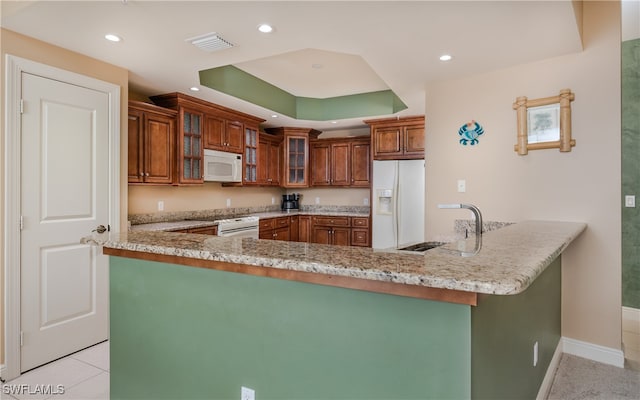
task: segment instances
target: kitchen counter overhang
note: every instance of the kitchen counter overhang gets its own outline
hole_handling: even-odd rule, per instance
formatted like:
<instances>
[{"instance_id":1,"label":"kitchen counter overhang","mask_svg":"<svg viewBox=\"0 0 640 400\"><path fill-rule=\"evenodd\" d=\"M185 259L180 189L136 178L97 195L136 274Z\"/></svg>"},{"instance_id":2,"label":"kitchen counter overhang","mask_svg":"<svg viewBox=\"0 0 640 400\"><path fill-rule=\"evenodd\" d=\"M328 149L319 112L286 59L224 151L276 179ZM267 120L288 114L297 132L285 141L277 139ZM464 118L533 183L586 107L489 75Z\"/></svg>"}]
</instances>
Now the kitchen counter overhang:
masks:
<instances>
[{"instance_id":1,"label":"kitchen counter overhang","mask_svg":"<svg viewBox=\"0 0 640 400\"><path fill-rule=\"evenodd\" d=\"M568 245L586 229L585 223L546 221L526 221L483 234L481 250L472 257L460 257L451 251L457 248L455 242L420 254L413 254L364 248L266 240L214 237L204 235L163 232L136 232L112 234L103 247L103 252L107 255L163 262L282 279L448 302L477 305L477 294L513 295L523 292Z\"/></svg>"}]
</instances>

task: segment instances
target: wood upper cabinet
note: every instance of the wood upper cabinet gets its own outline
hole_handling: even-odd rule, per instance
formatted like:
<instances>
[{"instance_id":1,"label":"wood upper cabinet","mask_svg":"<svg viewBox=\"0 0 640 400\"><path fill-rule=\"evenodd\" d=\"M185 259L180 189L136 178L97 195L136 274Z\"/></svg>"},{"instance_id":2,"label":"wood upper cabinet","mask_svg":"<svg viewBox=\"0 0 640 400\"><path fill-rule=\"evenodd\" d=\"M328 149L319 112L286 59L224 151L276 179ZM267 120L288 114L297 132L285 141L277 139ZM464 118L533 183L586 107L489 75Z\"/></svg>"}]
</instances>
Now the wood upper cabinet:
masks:
<instances>
[{"instance_id":1,"label":"wood upper cabinet","mask_svg":"<svg viewBox=\"0 0 640 400\"><path fill-rule=\"evenodd\" d=\"M203 183L203 151L205 147L212 149L244 154L245 134L244 125L256 127L265 120L212 103L181 93L170 93L149 97L155 104L178 111L176 150L177 158L177 184L190 184Z\"/></svg>"},{"instance_id":2,"label":"wood upper cabinet","mask_svg":"<svg viewBox=\"0 0 640 400\"><path fill-rule=\"evenodd\" d=\"M305 128L269 128L265 130L269 133L283 138L283 162L280 183L280 187L291 188L309 187L309 140L316 138L321 132L313 129Z\"/></svg>"},{"instance_id":3,"label":"wood upper cabinet","mask_svg":"<svg viewBox=\"0 0 640 400\"><path fill-rule=\"evenodd\" d=\"M244 126L242 122L234 120L227 120L216 115L207 114L205 117L205 148L208 149L224 151L241 154L243 153Z\"/></svg>"},{"instance_id":4,"label":"wood upper cabinet","mask_svg":"<svg viewBox=\"0 0 640 400\"><path fill-rule=\"evenodd\" d=\"M259 145L258 132L257 128L247 126L245 127L244 140L244 153L243 162L244 166L243 175L243 184L258 184L258 147Z\"/></svg>"},{"instance_id":5,"label":"wood upper cabinet","mask_svg":"<svg viewBox=\"0 0 640 400\"><path fill-rule=\"evenodd\" d=\"M258 155L257 178L257 183L263 186L280 186L281 164L281 147L282 137L272 135L264 133L260 133L258 143Z\"/></svg>"},{"instance_id":6,"label":"wood upper cabinet","mask_svg":"<svg viewBox=\"0 0 640 400\"><path fill-rule=\"evenodd\" d=\"M310 166L311 186L317 186L370 187L370 138L342 138L340 139L328 139L312 140L310 144Z\"/></svg>"},{"instance_id":7,"label":"wood upper cabinet","mask_svg":"<svg viewBox=\"0 0 640 400\"><path fill-rule=\"evenodd\" d=\"M395 118L371 120L363 121L370 126L374 160L405 159L424 159L425 121L424 116L414 116L416 117Z\"/></svg>"},{"instance_id":8,"label":"wood upper cabinet","mask_svg":"<svg viewBox=\"0 0 640 400\"><path fill-rule=\"evenodd\" d=\"M368 137L367 140L356 141L352 142L350 148L351 156L350 160L351 176L351 187L371 187L371 147L370 140Z\"/></svg>"},{"instance_id":9,"label":"wood upper cabinet","mask_svg":"<svg viewBox=\"0 0 640 400\"><path fill-rule=\"evenodd\" d=\"M331 143L324 141L320 141L314 142L310 145L310 158L311 162L310 169L310 182L311 186L327 186L331 185Z\"/></svg>"},{"instance_id":10,"label":"wood upper cabinet","mask_svg":"<svg viewBox=\"0 0 640 400\"><path fill-rule=\"evenodd\" d=\"M128 183L163 184L172 184L174 180L174 153L176 130L176 111L137 101L130 101L128 112Z\"/></svg>"},{"instance_id":11,"label":"wood upper cabinet","mask_svg":"<svg viewBox=\"0 0 640 400\"><path fill-rule=\"evenodd\" d=\"M177 141L178 169L178 184L186 184L203 183L204 170L203 145L203 133L202 124L204 117L204 113L196 108L184 107L180 107L179 112L178 121L179 125Z\"/></svg>"}]
</instances>

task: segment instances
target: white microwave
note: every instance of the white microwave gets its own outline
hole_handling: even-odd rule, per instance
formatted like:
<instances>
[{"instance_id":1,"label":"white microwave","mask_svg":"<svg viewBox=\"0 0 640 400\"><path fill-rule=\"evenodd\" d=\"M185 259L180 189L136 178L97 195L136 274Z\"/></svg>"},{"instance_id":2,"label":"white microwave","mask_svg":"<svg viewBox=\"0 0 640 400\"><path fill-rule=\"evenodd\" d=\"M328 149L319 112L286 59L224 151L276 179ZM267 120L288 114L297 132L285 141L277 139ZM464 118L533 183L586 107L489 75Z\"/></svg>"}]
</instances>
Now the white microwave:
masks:
<instances>
[{"instance_id":1,"label":"white microwave","mask_svg":"<svg viewBox=\"0 0 640 400\"><path fill-rule=\"evenodd\" d=\"M204 181L223 182L242 182L242 155L238 154L214 150L204 149Z\"/></svg>"}]
</instances>

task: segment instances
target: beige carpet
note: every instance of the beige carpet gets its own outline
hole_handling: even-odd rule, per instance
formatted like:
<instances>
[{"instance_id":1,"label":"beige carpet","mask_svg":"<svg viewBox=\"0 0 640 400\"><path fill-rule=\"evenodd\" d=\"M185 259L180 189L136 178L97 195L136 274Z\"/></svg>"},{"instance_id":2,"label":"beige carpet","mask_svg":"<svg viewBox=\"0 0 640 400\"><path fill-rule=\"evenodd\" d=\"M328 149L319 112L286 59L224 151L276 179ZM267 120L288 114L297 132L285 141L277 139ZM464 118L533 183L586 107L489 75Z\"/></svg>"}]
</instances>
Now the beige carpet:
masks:
<instances>
[{"instance_id":1,"label":"beige carpet","mask_svg":"<svg viewBox=\"0 0 640 400\"><path fill-rule=\"evenodd\" d=\"M605 400L628 399L640 400L640 371L627 368L624 369L596 362L571 355L563 354L548 397L551 400L579 400L592 399Z\"/></svg>"}]
</instances>

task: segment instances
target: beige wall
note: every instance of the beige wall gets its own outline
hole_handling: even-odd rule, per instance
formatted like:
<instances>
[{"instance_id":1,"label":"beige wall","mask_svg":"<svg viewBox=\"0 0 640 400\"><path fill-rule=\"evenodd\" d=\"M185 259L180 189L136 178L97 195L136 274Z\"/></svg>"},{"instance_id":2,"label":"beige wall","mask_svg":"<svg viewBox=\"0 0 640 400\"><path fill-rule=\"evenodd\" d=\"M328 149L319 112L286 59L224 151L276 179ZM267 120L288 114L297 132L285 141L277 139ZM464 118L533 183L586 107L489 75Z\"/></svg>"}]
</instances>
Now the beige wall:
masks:
<instances>
[{"instance_id":1,"label":"beige wall","mask_svg":"<svg viewBox=\"0 0 640 400\"><path fill-rule=\"evenodd\" d=\"M178 187L179 186L138 186L130 185L129 190L129 214L151 213L158 212L158 201L164 201L164 211L170 212L175 211L192 211L225 208L227 199L231 199L231 207L241 207L262 206L272 204L272 198L275 199L276 204L280 204L281 194L286 193L283 189L275 188L227 187L222 187L220 183L207 182L203 185Z\"/></svg>"},{"instance_id":2,"label":"beige wall","mask_svg":"<svg viewBox=\"0 0 640 400\"><path fill-rule=\"evenodd\" d=\"M562 335L615 349L621 348L621 203L620 6L618 2L588 2L583 3L583 52L528 64L453 81L430 84L426 89L427 151L426 230L428 238L450 233L454 218L470 218L467 210L439 210L437 203L466 202L475 204L482 210L485 220L518 221L527 219L581 221L588 223L588 229L563 255L563 294ZM557 95L562 88L571 88L575 94L572 110L573 135L578 145L569 153L561 153L557 150L538 150L519 157L513 150L516 139L516 115L511 105L518 96L526 96L531 99ZM463 146L458 143L457 129L472 118L482 124L485 132L477 146ZM457 179L466 179L467 193L457 193Z\"/></svg>"},{"instance_id":3,"label":"beige wall","mask_svg":"<svg viewBox=\"0 0 640 400\"><path fill-rule=\"evenodd\" d=\"M130 214L158 213L158 201L164 202L164 212L181 211L190 211L225 208L227 199L231 200L231 207L241 207L264 206L281 203L281 195L285 193L299 193L303 195L301 203L305 205L313 205L317 196L321 205L354 206L364 205L364 199L369 199L369 189L355 189L333 188L285 190L280 188L222 187L220 183L204 183L206 184L191 187L157 186L130 186L128 208Z\"/></svg>"},{"instance_id":4,"label":"beige wall","mask_svg":"<svg viewBox=\"0 0 640 400\"><path fill-rule=\"evenodd\" d=\"M0 92L4 101L5 54L9 54L95 78L121 86L121 126L126 128L121 131L121 226L126 226L127 206L126 208L127 188L126 183L127 165L126 149L127 141L126 133L127 119L128 71L118 67L24 36L8 30L2 29L1 34L1 51L2 57L1 68L3 78L0 84ZM2 115L0 119L0 156L2 160L0 164L0 174L2 193L0 197L0 202L4 202L4 147L4 115L4 107L2 107ZM0 364L4 364L4 317L2 313L4 309L3 299L5 295L0 295ZM4 278L4 254L2 232L0 229L0 279ZM3 215L0 213L0 226L4 226ZM0 291L5 285L0 281ZM4 209L3 203L0 208Z\"/></svg>"}]
</instances>

